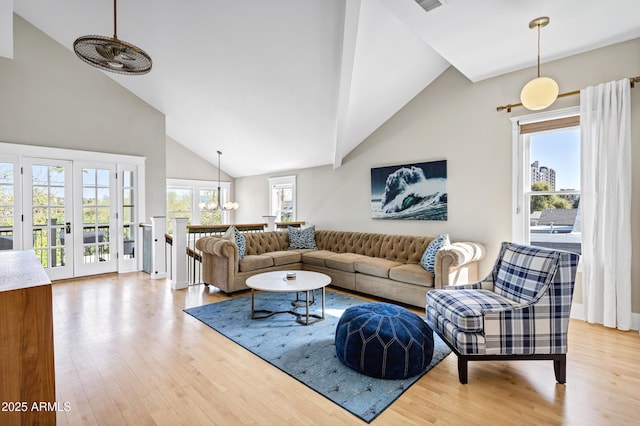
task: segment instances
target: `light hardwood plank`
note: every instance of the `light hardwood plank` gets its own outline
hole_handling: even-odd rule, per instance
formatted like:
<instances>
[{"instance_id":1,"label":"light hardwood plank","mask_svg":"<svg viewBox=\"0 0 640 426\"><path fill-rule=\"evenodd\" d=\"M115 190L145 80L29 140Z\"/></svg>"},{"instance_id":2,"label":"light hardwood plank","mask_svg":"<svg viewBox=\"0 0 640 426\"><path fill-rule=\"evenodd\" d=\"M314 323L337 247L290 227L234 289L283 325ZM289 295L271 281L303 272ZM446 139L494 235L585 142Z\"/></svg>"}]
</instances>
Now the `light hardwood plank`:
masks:
<instances>
[{"instance_id":1,"label":"light hardwood plank","mask_svg":"<svg viewBox=\"0 0 640 426\"><path fill-rule=\"evenodd\" d=\"M228 296L201 285L182 290L172 290L167 280L151 280L145 273L106 275L53 283L56 378L58 402L70 402L72 411L57 413L59 425L162 425L309 424L356 425L365 423L333 403L183 312L184 308L226 300ZM451 355L420 380L371 424L378 425L556 424L579 425L640 424L640 338L637 332L622 332L572 319L570 328L566 386L555 383L552 362L472 362L469 366L469 385L458 384L456 356Z\"/></svg>"}]
</instances>

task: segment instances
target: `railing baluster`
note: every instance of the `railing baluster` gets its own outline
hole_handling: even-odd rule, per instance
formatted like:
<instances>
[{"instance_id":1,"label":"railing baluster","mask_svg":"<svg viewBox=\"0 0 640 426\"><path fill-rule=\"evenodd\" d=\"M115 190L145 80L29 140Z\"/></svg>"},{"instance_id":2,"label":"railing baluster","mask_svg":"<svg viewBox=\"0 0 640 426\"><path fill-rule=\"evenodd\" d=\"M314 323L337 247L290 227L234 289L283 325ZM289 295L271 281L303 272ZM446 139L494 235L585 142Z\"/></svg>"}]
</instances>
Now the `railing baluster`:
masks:
<instances>
[{"instance_id":1,"label":"railing baluster","mask_svg":"<svg viewBox=\"0 0 640 426\"><path fill-rule=\"evenodd\" d=\"M202 257L201 253L195 246L196 241L206 236L213 236L222 237L231 225L226 224L222 225L188 225L186 228L186 259L187 277L188 285L201 284L202 268ZM254 223L252 224L233 224L240 232L265 232L268 225L267 223ZM167 247L166 254L168 258L166 262L167 269L172 268L173 264L173 252L172 248L173 242L173 235L169 234L165 234L165 243ZM306 222L277 222L275 230L280 231L286 230L288 226L301 227ZM168 276L174 279L173 275L174 271L169 269Z\"/></svg>"}]
</instances>

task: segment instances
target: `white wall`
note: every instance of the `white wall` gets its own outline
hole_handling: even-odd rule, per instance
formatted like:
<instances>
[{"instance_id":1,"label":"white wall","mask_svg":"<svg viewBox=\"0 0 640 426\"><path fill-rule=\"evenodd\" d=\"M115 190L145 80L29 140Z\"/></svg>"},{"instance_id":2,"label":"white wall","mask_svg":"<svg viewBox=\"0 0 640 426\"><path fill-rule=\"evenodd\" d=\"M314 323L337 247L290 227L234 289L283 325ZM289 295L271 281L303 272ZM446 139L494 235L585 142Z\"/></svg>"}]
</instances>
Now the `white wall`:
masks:
<instances>
[{"instance_id":1,"label":"white wall","mask_svg":"<svg viewBox=\"0 0 640 426\"><path fill-rule=\"evenodd\" d=\"M12 143L141 156L146 157L146 215L165 215L165 116L129 92L98 70L83 62L70 50L51 39L14 13L14 59L0 58L0 141Z\"/></svg>"},{"instance_id":2,"label":"white wall","mask_svg":"<svg viewBox=\"0 0 640 426\"><path fill-rule=\"evenodd\" d=\"M521 87L536 74L533 68L472 84L454 68L450 68L346 157L342 167L334 171L330 166L285 172L280 175L297 174L298 218L317 225L321 229L330 229L434 236L439 233L449 233L453 239L483 242L489 249L487 258L481 265L482 275L489 271L496 256L500 242L511 238L511 124L509 117L527 114L525 108L514 109L511 114L495 111L498 105L518 102ZM433 160L446 159L448 168L448 195L449 219L445 222L415 221L377 221L370 218L370 168L378 166ZM640 74L640 38L544 65L541 70L558 81L562 92L577 90L590 85ZM236 191L241 207L237 215L237 222L255 222L268 209L267 178L275 175L263 175L236 179ZM632 235L634 253L640 253L640 87L632 90L632 124L633 166ZM640 312L640 262L635 262L632 269L633 291L633 312ZM578 105L579 97L559 98L552 109Z\"/></svg>"},{"instance_id":3,"label":"white wall","mask_svg":"<svg viewBox=\"0 0 640 426\"><path fill-rule=\"evenodd\" d=\"M167 136L166 139L166 172L167 178L218 181L218 170L217 166L210 163L173 139ZM221 170L220 177L221 181L226 182L233 182L233 178ZM221 161L221 169L224 163L224 152Z\"/></svg>"}]
</instances>

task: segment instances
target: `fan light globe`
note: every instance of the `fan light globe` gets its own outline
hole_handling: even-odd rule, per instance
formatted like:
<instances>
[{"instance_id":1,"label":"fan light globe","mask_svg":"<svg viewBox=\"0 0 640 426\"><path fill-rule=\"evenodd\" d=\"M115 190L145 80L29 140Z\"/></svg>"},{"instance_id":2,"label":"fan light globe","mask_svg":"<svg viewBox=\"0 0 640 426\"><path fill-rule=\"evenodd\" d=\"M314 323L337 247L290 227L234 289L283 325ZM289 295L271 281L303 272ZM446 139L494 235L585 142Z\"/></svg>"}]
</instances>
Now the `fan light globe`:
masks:
<instances>
[{"instance_id":1,"label":"fan light globe","mask_svg":"<svg viewBox=\"0 0 640 426\"><path fill-rule=\"evenodd\" d=\"M552 79L548 77L538 77L528 82L523 88L520 96L521 102L528 110L542 110L554 103L558 96L559 90L558 84Z\"/></svg>"}]
</instances>

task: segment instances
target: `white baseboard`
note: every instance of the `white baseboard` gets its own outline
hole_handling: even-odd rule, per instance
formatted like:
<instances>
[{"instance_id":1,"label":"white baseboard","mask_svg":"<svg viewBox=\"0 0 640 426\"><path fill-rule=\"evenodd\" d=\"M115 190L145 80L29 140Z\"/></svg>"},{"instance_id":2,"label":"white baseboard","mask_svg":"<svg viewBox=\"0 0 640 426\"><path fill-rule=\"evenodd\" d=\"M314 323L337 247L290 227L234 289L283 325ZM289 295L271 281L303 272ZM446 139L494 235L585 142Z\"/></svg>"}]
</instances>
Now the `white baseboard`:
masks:
<instances>
[{"instance_id":1,"label":"white baseboard","mask_svg":"<svg viewBox=\"0 0 640 426\"><path fill-rule=\"evenodd\" d=\"M570 317L574 319L585 320L584 309L584 305L579 303L573 303L571 308ZM631 330L640 330L640 313L632 313L632 321Z\"/></svg>"}]
</instances>

